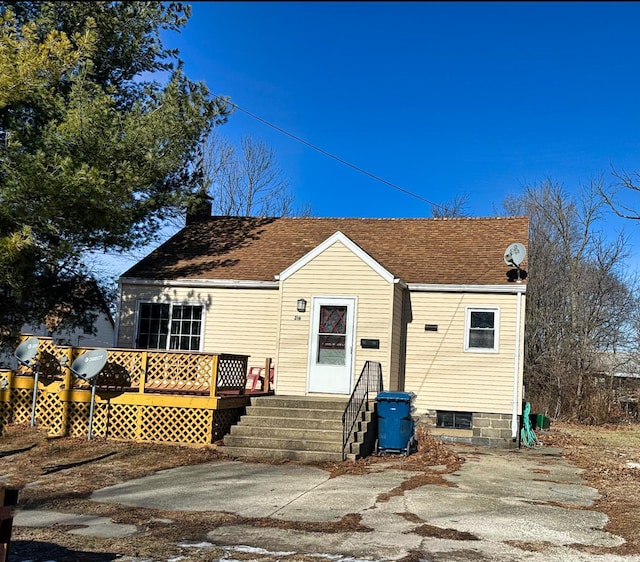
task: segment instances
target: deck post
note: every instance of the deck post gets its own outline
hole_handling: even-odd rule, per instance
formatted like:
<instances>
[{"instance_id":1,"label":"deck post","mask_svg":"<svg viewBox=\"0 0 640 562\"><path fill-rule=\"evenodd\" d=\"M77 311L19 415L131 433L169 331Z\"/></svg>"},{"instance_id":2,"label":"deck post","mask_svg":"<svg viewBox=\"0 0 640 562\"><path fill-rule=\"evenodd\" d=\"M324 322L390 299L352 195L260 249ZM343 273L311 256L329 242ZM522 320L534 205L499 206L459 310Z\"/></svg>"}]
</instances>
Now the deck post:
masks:
<instances>
[{"instance_id":1,"label":"deck post","mask_svg":"<svg viewBox=\"0 0 640 562\"><path fill-rule=\"evenodd\" d=\"M270 390L271 366L272 358L266 358L265 363L265 367L264 371L265 371L263 387L263 392L268 393Z\"/></svg>"},{"instance_id":2,"label":"deck post","mask_svg":"<svg viewBox=\"0 0 640 562\"><path fill-rule=\"evenodd\" d=\"M148 351L142 351L140 360L141 364L141 369L139 383L139 394L145 394L145 387L147 379L148 365ZM136 407L136 417L135 440L140 441L142 440L143 430L143 414L144 406L139 403Z\"/></svg>"},{"instance_id":3,"label":"deck post","mask_svg":"<svg viewBox=\"0 0 640 562\"><path fill-rule=\"evenodd\" d=\"M141 369L139 381L139 393L144 394L147 376L148 358L148 351L142 351L140 361L141 365Z\"/></svg>"},{"instance_id":4,"label":"deck post","mask_svg":"<svg viewBox=\"0 0 640 562\"><path fill-rule=\"evenodd\" d=\"M17 373L14 371L9 369L5 371L6 381L6 386L0 387L4 391L3 396L3 401L11 403L11 394L13 387L14 381L14 377Z\"/></svg>"},{"instance_id":5,"label":"deck post","mask_svg":"<svg viewBox=\"0 0 640 562\"><path fill-rule=\"evenodd\" d=\"M216 397L217 382L217 378L219 362L219 355L215 354L212 358L212 363L210 383L210 397Z\"/></svg>"}]
</instances>

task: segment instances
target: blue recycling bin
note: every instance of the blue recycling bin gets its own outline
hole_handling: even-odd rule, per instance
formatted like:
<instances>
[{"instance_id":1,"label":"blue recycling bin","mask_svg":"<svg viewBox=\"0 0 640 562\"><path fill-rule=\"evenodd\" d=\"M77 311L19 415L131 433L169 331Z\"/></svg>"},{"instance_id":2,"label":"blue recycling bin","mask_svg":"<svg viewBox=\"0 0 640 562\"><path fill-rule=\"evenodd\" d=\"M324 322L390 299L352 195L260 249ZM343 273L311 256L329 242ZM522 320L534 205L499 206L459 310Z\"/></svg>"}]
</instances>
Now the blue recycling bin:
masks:
<instances>
[{"instance_id":1,"label":"blue recycling bin","mask_svg":"<svg viewBox=\"0 0 640 562\"><path fill-rule=\"evenodd\" d=\"M414 444L414 425L410 414L412 395L406 392L392 392L387 391L377 394L378 434L377 451L397 452L409 454Z\"/></svg>"}]
</instances>

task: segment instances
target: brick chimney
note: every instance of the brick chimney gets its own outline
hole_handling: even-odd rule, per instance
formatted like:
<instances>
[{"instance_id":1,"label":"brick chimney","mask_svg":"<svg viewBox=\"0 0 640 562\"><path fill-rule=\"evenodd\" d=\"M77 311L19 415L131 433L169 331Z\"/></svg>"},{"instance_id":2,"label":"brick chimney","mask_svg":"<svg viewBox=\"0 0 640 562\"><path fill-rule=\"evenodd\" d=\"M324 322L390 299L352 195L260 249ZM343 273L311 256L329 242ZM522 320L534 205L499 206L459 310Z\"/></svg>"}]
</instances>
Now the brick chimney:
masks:
<instances>
[{"instance_id":1,"label":"brick chimney","mask_svg":"<svg viewBox=\"0 0 640 562\"><path fill-rule=\"evenodd\" d=\"M193 202L187 207L186 216L186 225L188 225L210 218L212 214L212 204L213 198L206 193L200 192L195 195Z\"/></svg>"}]
</instances>

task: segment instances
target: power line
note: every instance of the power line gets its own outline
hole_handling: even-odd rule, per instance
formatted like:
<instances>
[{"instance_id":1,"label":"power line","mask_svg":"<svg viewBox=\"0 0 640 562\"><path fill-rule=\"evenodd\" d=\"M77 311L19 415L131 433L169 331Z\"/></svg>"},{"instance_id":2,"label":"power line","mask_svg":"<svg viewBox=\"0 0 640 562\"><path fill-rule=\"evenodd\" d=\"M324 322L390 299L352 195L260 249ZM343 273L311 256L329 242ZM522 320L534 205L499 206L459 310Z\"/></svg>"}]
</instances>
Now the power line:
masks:
<instances>
[{"instance_id":1,"label":"power line","mask_svg":"<svg viewBox=\"0 0 640 562\"><path fill-rule=\"evenodd\" d=\"M226 102L230 105L254 119L322 154L375 180L428 204L447 210L445 206L438 204L399 186L349 162L319 147L260 117L221 96L217 95L215 97Z\"/></svg>"},{"instance_id":2,"label":"power line","mask_svg":"<svg viewBox=\"0 0 640 562\"><path fill-rule=\"evenodd\" d=\"M221 96L215 95L216 98L225 102L254 119L322 154L369 177L399 191L415 198L421 201L447 211L447 207L429 200L382 178L347 161L313 144L253 113L243 108ZM511 234L509 230L505 229L503 225L497 224L497 228L503 230L503 232Z\"/></svg>"}]
</instances>

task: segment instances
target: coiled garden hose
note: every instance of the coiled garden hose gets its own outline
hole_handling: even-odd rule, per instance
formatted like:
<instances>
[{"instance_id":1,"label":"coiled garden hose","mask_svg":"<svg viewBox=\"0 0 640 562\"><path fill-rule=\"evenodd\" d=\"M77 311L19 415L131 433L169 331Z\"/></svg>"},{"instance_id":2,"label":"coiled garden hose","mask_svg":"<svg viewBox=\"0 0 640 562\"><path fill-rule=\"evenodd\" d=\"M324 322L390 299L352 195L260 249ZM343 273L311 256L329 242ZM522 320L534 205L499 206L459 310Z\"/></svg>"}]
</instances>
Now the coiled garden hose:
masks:
<instances>
[{"instance_id":1,"label":"coiled garden hose","mask_svg":"<svg viewBox=\"0 0 640 562\"><path fill-rule=\"evenodd\" d=\"M532 448L541 446L531 426L530 417L530 412L531 408L530 403L526 402L523 414L523 426L521 430L521 442L525 447Z\"/></svg>"}]
</instances>

